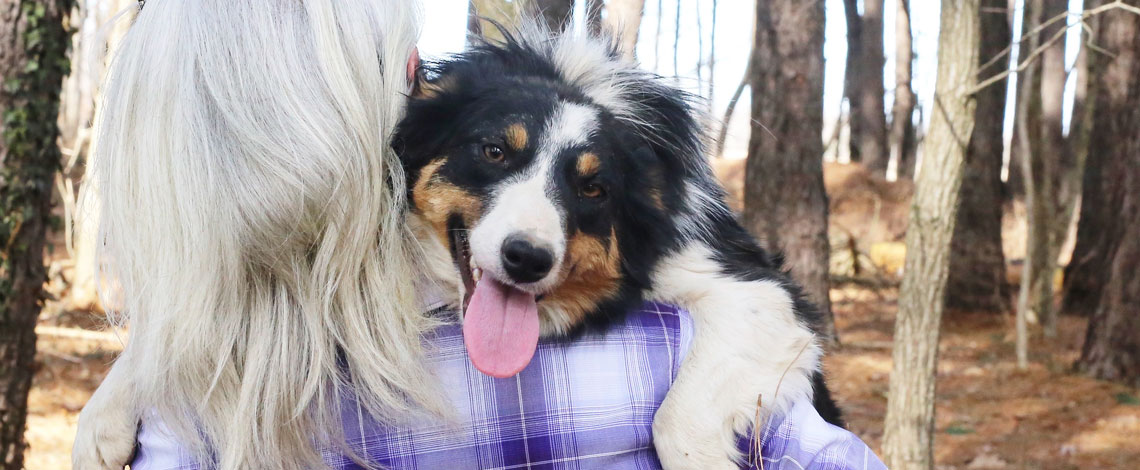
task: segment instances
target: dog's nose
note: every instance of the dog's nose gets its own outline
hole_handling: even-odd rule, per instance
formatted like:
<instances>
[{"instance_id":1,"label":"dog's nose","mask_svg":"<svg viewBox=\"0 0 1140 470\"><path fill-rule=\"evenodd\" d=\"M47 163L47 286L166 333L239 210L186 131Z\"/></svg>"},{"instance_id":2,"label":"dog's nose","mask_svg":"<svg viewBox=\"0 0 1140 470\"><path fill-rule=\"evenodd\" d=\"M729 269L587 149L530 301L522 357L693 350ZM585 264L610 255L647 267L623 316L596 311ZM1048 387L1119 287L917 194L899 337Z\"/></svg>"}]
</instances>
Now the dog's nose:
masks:
<instances>
[{"instance_id":1,"label":"dog's nose","mask_svg":"<svg viewBox=\"0 0 1140 470\"><path fill-rule=\"evenodd\" d=\"M537 245L525 237L513 235L505 240L502 249L502 263L507 273L514 282L521 283L530 283L538 281L545 277L550 271L554 263L553 254L549 248Z\"/></svg>"}]
</instances>

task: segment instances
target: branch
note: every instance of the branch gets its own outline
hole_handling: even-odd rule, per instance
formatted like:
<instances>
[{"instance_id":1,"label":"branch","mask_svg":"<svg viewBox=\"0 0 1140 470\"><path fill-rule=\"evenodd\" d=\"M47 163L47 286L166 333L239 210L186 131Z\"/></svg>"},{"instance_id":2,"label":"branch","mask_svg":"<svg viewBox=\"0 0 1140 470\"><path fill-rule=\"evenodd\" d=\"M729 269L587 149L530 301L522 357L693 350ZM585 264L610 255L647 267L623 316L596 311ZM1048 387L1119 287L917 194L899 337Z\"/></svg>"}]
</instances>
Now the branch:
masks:
<instances>
[{"instance_id":1,"label":"branch","mask_svg":"<svg viewBox=\"0 0 1140 470\"><path fill-rule=\"evenodd\" d=\"M1068 26L1059 31L1039 46L1016 67L1004 71L979 82L976 86L967 91L967 94L975 94L1014 73L1022 72L1039 56L1047 49L1066 35L1069 28ZM1113 10L1120 10L1135 14L1140 16L1140 8L1123 3L1123 0L1115 0L1114 2L1081 12L1078 24L1083 26L1085 21L1089 18ZM1019 44L1027 38L1059 20L1068 16L1067 12L1043 23L1019 39ZM1012 46L1012 44L1001 53L980 67L979 71L991 65L998 59L1007 54Z\"/></svg>"},{"instance_id":2,"label":"branch","mask_svg":"<svg viewBox=\"0 0 1140 470\"><path fill-rule=\"evenodd\" d=\"M748 66L742 79L729 102L724 115L716 143L716 151L715 156L719 158L723 157L724 148L728 130L729 123L739 100L744 90L749 84L751 72L751 66Z\"/></svg>"}]
</instances>

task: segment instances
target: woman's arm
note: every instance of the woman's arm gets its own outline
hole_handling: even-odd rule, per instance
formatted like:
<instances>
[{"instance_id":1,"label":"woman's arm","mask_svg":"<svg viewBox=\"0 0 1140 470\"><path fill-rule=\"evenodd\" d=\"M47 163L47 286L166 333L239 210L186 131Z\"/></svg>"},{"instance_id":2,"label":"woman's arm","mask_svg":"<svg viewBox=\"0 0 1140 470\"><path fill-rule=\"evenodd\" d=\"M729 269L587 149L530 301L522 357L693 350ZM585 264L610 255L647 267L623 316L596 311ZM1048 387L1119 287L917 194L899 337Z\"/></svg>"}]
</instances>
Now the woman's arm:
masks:
<instances>
[{"instance_id":1,"label":"woman's arm","mask_svg":"<svg viewBox=\"0 0 1140 470\"><path fill-rule=\"evenodd\" d=\"M852 433L826 422L816 411L810 402L797 402L784 416L774 416L765 425L761 434L761 450L758 455L752 442L747 439L742 440L741 448L747 462L741 468L771 470L886 470L886 466L864 442Z\"/></svg>"}]
</instances>

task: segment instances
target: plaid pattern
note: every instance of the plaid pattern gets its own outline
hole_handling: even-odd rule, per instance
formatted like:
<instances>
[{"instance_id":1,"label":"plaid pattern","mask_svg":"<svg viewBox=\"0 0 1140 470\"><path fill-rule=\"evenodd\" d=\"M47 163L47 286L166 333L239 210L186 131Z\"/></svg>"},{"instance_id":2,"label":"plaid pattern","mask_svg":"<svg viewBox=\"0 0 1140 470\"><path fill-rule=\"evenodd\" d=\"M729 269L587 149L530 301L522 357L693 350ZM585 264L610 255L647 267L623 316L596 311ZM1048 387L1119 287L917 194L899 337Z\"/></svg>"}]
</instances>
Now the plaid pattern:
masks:
<instances>
[{"instance_id":1,"label":"plaid pattern","mask_svg":"<svg viewBox=\"0 0 1140 470\"><path fill-rule=\"evenodd\" d=\"M452 424L422 423L396 428L377 423L357 412L346 413L345 424L349 444L367 458L387 468L404 469L661 469L650 435L653 415L667 392L691 339L693 328L688 312L669 306L648 303L602 334L588 335L570 342L542 341L531 364L515 378L494 379L475 371L467 358L459 326L445 326L430 339L434 363L459 420ZM786 416L768 421L761 435L764 469L868 470L886 468L863 442L848 432L826 424L807 402L795 406ZM144 423L139 439L139 450L133 470L198 468L154 423ZM339 452L327 451L324 458L335 469L361 468ZM758 462L741 468L762 468Z\"/></svg>"}]
</instances>

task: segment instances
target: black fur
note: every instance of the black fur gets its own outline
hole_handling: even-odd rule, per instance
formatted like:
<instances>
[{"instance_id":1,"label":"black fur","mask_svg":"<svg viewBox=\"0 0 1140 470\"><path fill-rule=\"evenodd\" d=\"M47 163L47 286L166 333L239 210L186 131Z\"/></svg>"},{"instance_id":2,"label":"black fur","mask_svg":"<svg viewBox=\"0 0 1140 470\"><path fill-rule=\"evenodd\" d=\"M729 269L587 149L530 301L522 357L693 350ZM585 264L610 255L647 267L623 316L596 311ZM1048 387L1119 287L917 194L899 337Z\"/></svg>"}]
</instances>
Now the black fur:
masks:
<instances>
[{"instance_id":1,"label":"black fur","mask_svg":"<svg viewBox=\"0 0 1140 470\"><path fill-rule=\"evenodd\" d=\"M696 238L715 249L717 260L726 275L745 281L770 280L779 283L793 296L796 316L815 331L820 331L820 314L782 267L782 258L764 251L735 219L707 161L702 127L698 121L694 97L668 85L660 77L629 67L619 69L622 102L631 104L633 117L592 101L581 83L572 83L561 76L544 44L518 40L508 35L504 44L481 44L458 56L428 66L419 89L431 91L411 100L405 120L399 125L395 145L410 178L415 178L425 166L445 156L448 160L437 173L448 182L468 192L489 198L492 185L523 170L535 157L533 145L522 151L509 151L503 164L493 165L480 158L480 149L489 143L506 148L502 130L510 124L523 123L535 142L559 101L586 105L598 111L601 126L585 148L566 149L556 180L560 202L566 210L567 233L578 231L607 240L613 232L621 254L621 283L617 294L600 303L581 328L602 327L642 302L658 261ZM602 184L609 192L603 202L577 197L578 182L571 157L587 151L600 155L604 164L593 182ZM816 408L827 421L841 425L841 416L819 372L813 376ZM692 190L701 193L702 204L695 204Z\"/></svg>"}]
</instances>

